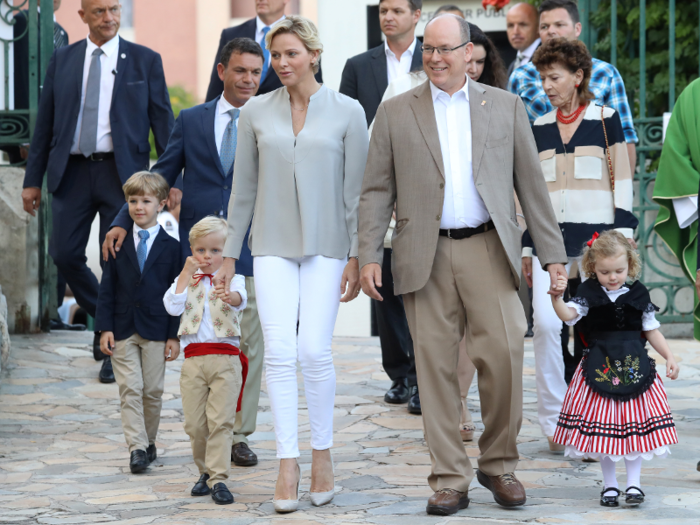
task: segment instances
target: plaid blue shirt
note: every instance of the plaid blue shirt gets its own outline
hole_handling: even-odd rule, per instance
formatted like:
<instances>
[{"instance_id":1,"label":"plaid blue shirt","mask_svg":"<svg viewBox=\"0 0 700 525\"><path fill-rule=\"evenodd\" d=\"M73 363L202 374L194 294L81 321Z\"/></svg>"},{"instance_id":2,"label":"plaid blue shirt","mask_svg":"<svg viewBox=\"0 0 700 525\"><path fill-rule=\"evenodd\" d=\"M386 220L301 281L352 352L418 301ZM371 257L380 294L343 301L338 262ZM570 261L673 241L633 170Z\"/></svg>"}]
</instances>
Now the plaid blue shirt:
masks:
<instances>
[{"instance_id":1,"label":"plaid blue shirt","mask_svg":"<svg viewBox=\"0 0 700 525\"><path fill-rule=\"evenodd\" d=\"M612 107L620 116L626 143L637 143L638 140L627 98L624 83L617 69L609 63L593 58L592 71L589 89L594 95L596 104ZM526 108L531 124L538 118L548 113L554 109L543 89L540 75L533 63L529 62L514 71L509 78L508 87L509 91L520 96Z\"/></svg>"}]
</instances>

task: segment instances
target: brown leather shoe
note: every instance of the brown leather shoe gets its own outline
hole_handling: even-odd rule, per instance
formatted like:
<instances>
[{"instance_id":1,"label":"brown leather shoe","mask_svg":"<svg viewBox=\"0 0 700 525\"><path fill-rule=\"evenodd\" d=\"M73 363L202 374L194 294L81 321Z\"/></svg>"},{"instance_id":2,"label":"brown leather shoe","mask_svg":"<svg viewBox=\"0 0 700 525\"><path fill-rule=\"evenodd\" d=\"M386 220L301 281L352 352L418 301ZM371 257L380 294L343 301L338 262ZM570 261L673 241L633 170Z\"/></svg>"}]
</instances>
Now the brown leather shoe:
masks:
<instances>
[{"instance_id":1,"label":"brown leather shoe","mask_svg":"<svg viewBox=\"0 0 700 525\"><path fill-rule=\"evenodd\" d=\"M526 501L526 494L523 486L512 472L497 476L489 476L477 469L477 478L480 484L492 492L495 500L499 505L506 507L512 507L524 505Z\"/></svg>"},{"instance_id":2,"label":"brown leather shoe","mask_svg":"<svg viewBox=\"0 0 700 525\"><path fill-rule=\"evenodd\" d=\"M231 450L231 459L236 466L244 466L244 467L257 465L258 461L257 455L249 448L245 442L234 443Z\"/></svg>"},{"instance_id":3,"label":"brown leather shoe","mask_svg":"<svg viewBox=\"0 0 700 525\"><path fill-rule=\"evenodd\" d=\"M445 516L454 514L460 510L468 507L469 503L468 492L460 492L453 489L445 488L436 492L429 498L426 510L428 514Z\"/></svg>"}]
</instances>

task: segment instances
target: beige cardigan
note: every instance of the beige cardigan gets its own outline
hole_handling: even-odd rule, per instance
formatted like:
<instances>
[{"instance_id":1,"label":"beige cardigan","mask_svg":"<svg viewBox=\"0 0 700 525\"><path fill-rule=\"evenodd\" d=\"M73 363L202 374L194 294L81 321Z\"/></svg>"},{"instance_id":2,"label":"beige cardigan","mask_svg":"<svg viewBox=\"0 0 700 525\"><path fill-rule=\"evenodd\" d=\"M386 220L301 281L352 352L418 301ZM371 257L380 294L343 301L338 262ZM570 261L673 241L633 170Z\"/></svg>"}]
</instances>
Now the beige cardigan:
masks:
<instances>
[{"instance_id":1,"label":"beige cardigan","mask_svg":"<svg viewBox=\"0 0 700 525\"><path fill-rule=\"evenodd\" d=\"M365 114L359 102L323 86L311 98L304 127L296 138L293 133L289 95L285 87L250 100L241 111L238 127L238 138L234 169L234 180L228 213L228 232L224 256L238 259L246 232L253 216L250 240L252 256L270 255L291 258L318 255L339 259L358 255L358 208L369 143Z\"/></svg>"}]
</instances>

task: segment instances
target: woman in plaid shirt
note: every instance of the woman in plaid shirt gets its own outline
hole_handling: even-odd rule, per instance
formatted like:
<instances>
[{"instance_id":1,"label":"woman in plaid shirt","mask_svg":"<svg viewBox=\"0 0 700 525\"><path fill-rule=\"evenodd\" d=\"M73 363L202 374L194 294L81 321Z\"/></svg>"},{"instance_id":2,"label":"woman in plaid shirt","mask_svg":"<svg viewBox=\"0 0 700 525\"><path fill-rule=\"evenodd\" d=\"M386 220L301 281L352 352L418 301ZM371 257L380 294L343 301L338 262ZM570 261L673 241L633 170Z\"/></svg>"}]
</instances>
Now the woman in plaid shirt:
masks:
<instances>
[{"instance_id":1,"label":"woman in plaid shirt","mask_svg":"<svg viewBox=\"0 0 700 525\"><path fill-rule=\"evenodd\" d=\"M633 200L633 181L620 117L614 109L596 105L589 89L592 67L591 56L583 43L560 38L550 40L538 49L532 60L542 77L544 89L550 103L556 108L535 121L533 129L543 173L569 258L567 272L574 261L579 261L583 245L595 233L615 228L631 241L638 221L632 212ZM550 283L549 274L542 269L532 248L525 247L523 251L523 274L533 288L534 340L538 397L538 417L543 432L548 438L551 451L562 451L562 447L551 441L567 387L564 378L564 365L560 354L562 325L553 308L548 295ZM524 246L530 245L526 231L523 240Z\"/></svg>"}]
</instances>

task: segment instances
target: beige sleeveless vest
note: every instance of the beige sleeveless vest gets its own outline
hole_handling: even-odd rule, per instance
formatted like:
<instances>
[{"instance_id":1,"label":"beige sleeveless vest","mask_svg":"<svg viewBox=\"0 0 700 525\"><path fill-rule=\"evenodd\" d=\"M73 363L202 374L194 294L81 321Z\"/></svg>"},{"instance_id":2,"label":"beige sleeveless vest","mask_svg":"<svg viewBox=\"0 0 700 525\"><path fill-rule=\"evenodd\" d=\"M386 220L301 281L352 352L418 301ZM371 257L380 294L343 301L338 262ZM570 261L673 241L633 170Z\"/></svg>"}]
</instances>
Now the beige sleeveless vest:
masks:
<instances>
[{"instance_id":1,"label":"beige sleeveless vest","mask_svg":"<svg viewBox=\"0 0 700 525\"><path fill-rule=\"evenodd\" d=\"M220 300L217 296L213 287L211 287L208 296L211 319L216 334L219 338L240 336L240 320L242 313ZM204 283L191 279L187 289L187 297L185 305L185 310L181 317L178 336L196 334L199 329L204 311L205 291Z\"/></svg>"}]
</instances>

